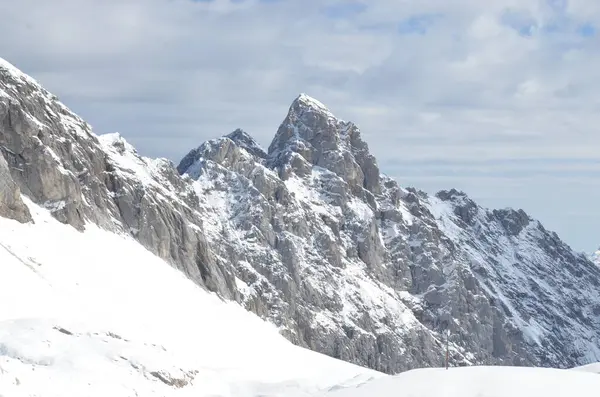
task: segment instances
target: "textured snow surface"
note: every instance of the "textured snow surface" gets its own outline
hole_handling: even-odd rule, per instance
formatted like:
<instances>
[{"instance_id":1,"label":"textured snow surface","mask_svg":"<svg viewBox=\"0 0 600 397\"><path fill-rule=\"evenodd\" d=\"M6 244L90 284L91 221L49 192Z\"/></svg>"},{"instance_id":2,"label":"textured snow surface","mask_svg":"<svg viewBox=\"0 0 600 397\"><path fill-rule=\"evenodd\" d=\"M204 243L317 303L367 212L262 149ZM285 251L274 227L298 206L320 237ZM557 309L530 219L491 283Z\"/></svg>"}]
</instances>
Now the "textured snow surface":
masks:
<instances>
[{"instance_id":1,"label":"textured snow surface","mask_svg":"<svg viewBox=\"0 0 600 397\"><path fill-rule=\"evenodd\" d=\"M355 387L345 388L327 395L331 397L454 397L588 397L597 396L600 389L600 376L595 374L568 370L513 367L486 367L482 366L445 369L422 369L409 371L396 376L392 376L380 379Z\"/></svg>"},{"instance_id":2,"label":"textured snow surface","mask_svg":"<svg viewBox=\"0 0 600 397\"><path fill-rule=\"evenodd\" d=\"M593 253L591 259L593 262L600 266L600 249L599 249Z\"/></svg>"},{"instance_id":3,"label":"textured snow surface","mask_svg":"<svg viewBox=\"0 0 600 397\"><path fill-rule=\"evenodd\" d=\"M163 396L178 395L209 396L296 396L315 395L337 385L351 385L384 375L293 346L280 335L275 327L233 303L227 303L201 289L133 240L104 231L90 224L83 234L53 219L48 211L26 200L36 223L24 225L0 217L0 356L0 396Z\"/></svg>"}]
</instances>

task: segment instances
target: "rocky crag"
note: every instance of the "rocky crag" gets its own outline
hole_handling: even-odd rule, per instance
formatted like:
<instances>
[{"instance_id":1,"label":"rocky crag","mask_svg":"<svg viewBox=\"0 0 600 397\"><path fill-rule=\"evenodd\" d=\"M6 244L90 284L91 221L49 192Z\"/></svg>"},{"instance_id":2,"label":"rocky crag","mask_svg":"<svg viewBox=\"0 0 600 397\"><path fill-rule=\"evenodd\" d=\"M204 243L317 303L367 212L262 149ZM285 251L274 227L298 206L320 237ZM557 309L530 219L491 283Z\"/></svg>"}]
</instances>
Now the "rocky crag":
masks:
<instances>
[{"instance_id":1,"label":"rocky crag","mask_svg":"<svg viewBox=\"0 0 600 397\"><path fill-rule=\"evenodd\" d=\"M480 207L461 191L442 191L433 196L401 185L381 172L355 124L338 119L321 103L303 94L294 101L267 151L242 129L194 148L176 167L168 160L143 158L118 134L95 136L90 127L32 79L2 60L0 64L0 215L26 222L32 221L21 194L48 208L57 219L81 230L90 222L119 233L127 233L200 285L238 303L276 324L287 338L297 344L348 361L390 373L416 367L441 365L443 358L445 329L450 335L450 357L453 365L486 364L571 366L600 360L600 268L562 242L558 236L520 210L490 210Z\"/></svg>"}]
</instances>

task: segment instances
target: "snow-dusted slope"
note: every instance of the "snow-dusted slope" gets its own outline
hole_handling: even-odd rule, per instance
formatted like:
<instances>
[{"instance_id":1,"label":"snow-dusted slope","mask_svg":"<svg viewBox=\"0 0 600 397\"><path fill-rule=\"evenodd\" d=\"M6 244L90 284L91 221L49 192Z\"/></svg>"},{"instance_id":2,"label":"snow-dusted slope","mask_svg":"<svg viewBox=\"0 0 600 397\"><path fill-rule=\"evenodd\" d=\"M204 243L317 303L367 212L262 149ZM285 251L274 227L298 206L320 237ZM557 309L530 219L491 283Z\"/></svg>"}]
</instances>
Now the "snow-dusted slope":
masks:
<instances>
[{"instance_id":1,"label":"snow-dusted slope","mask_svg":"<svg viewBox=\"0 0 600 397\"><path fill-rule=\"evenodd\" d=\"M26 396L168 396L172 395L209 396L306 396L340 384L355 384L383 375L294 346L277 333L276 328L233 303L228 303L203 290L130 238L104 231L92 225L87 225L84 234L56 221L49 212L26 200L36 224L23 224L0 217L0 370L0 395L9 397Z\"/></svg>"},{"instance_id":2,"label":"snow-dusted slope","mask_svg":"<svg viewBox=\"0 0 600 397\"><path fill-rule=\"evenodd\" d=\"M461 267L479 282L480 292L490 298L507 316L515 330L523 335L525 346L539 358L542 365L568 367L580 363L600 361L600 334L596 331L600 326L600 272L584 256L573 251L560 240L556 234L546 230L539 222L531 218L521 210L487 210L477 205L462 192L442 192L427 200L441 230L458 249L455 254L457 263L470 265Z\"/></svg>"},{"instance_id":3,"label":"snow-dusted slope","mask_svg":"<svg viewBox=\"0 0 600 397\"><path fill-rule=\"evenodd\" d=\"M398 376L382 378L356 387L343 388L327 395L331 397L394 397L398 396L409 397L525 397L595 397L600 389L600 376L590 373L565 370L533 368L505 367L483 367L478 367L443 369L425 369L409 371Z\"/></svg>"}]
</instances>

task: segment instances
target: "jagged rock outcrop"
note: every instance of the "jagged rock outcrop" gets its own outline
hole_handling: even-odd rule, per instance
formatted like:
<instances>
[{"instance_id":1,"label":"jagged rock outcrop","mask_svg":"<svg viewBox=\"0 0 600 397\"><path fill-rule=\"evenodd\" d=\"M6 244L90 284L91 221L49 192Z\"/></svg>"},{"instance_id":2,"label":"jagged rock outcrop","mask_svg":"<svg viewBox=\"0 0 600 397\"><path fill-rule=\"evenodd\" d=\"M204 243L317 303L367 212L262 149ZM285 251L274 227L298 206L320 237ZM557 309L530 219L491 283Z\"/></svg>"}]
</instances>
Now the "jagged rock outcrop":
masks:
<instances>
[{"instance_id":1,"label":"jagged rock outcrop","mask_svg":"<svg viewBox=\"0 0 600 397\"><path fill-rule=\"evenodd\" d=\"M14 182L10 173L9 167L0 150L0 217L10 218L18 221L24 223L32 220L31 215L28 209L22 200L19 186Z\"/></svg>"},{"instance_id":2,"label":"jagged rock outcrop","mask_svg":"<svg viewBox=\"0 0 600 397\"><path fill-rule=\"evenodd\" d=\"M321 103L302 93L293 103L287 116L279 128L269 148L270 166L279 170L280 175L285 180L291 168L297 174L303 175L310 171L311 166L320 166L334 173L347 182L354 194L365 188L371 195L380 193L379 178L379 170L374 157L369 152L367 144L362 140L358 128L352 123L339 120Z\"/></svg>"},{"instance_id":3,"label":"jagged rock outcrop","mask_svg":"<svg viewBox=\"0 0 600 397\"><path fill-rule=\"evenodd\" d=\"M0 211L19 208L20 192L50 210L56 218L81 230L89 221L113 231L130 234L151 251L164 258L201 285L239 303L276 324L284 335L295 343L335 357L387 372L443 363L444 330L449 330L452 365L487 364L570 366L600 360L600 288L600 269L520 210L487 210L456 189L432 195L401 186L381 172L355 124L337 119L325 106L304 94L295 99L267 152L242 130L204 143L184 157L177 168L167 160L143 158L117 134L94 136L89 126L31 79L4 63L0 63L0 146L8 167L0 166L0 175L10 175L7 190L1 184Z\"/></svg>"}]
</instances>

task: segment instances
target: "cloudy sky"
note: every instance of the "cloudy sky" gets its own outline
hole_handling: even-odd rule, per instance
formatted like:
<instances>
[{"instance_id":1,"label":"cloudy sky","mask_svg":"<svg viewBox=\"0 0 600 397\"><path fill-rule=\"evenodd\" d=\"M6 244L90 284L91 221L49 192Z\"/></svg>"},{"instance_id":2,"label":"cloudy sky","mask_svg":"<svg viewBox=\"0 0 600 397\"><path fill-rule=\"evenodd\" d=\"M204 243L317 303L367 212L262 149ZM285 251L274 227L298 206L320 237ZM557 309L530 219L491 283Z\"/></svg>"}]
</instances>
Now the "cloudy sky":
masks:
<instances>
[{"instance_id":1,"label":"cloudy sky","mask_svg":"<svg viewBox=\"0 0 600 397\"><path fill-rule=\"evenodd\" d=\"M241 126L267 147L292 100L302 91L318 99L340 117L358 123L382 170L406 186L414 186L430 192L454 187L465 191L486 207L521 207L556 232L577 250L590 252L600 246L600 1L593 0L199 0L0 0L0 55L34 77L93 125L97 134L119 131L145 155L169 158L176 162L191 148Z\"/></svg>"}]
</instances>

